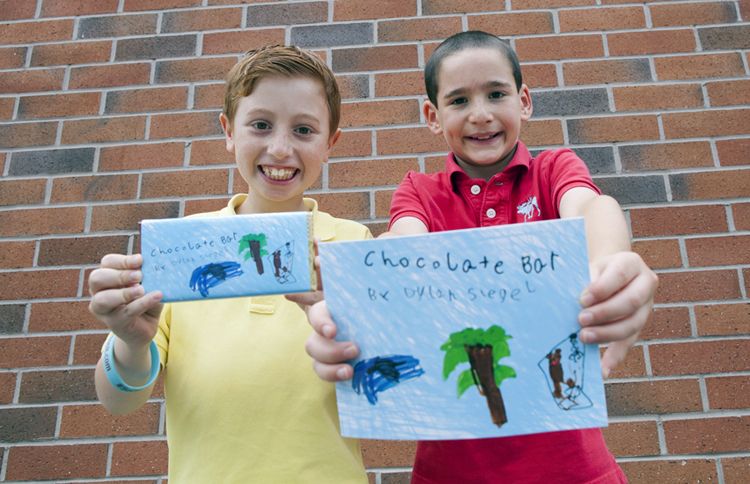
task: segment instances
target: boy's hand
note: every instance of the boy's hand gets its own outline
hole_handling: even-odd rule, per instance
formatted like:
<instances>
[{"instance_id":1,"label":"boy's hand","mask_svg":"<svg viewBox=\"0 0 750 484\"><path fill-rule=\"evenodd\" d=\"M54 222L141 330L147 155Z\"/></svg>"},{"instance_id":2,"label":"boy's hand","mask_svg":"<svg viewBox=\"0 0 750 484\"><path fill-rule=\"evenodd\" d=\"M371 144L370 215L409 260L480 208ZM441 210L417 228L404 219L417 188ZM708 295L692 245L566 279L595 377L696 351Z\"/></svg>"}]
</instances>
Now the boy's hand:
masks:
<instances>
[{"instance_id":1,"label":"boy's hand","mask_svg":"<svg viewBox=\"0 0 750 484\"><path fill-rule=\"evenodd\" d=\"M658 277L649 268L638 254L631 252L620 252L601 258L591 265L592 273L592 282L581 295L581 304L583 309L579 315L579 321L583 328L580 333L580 339L585 343L609 343L601 361L603 374L606 379L613 368L624 360L628 350L636 341L652 310L654 294L658 284Z\"/></svg>"},{"instance_id":2,"label":"boy's hand","mask_svg":"<svg viewBox=\"0 0 750 484\"><path fill-rule=\"evenodd\" d=\"M334 340L337 330L336 326L327 308L325 301L320 301L310 307L307 313L309 321L314 330L308 338L305 347L306 351L314 359L313 366L314 370L321 379L332 382L351 379L353 375L353 367L345 362L352 359L359 355L359 350L353 342L341 342Z\"/></svg>"},{"instance_id":3,"label":"boy's hand","mask_svg":"<svg viewBox=\"0 0 750 484\"><path fill-rule=\"evenodd\" d=\"M143 260L140 254L131 255L109 254L102 259L100 267L91 273L89 279L89 290L92 296L89 306L90 312L107 325L110 330L125 343L137 348L147 346L155 336L158 326L159 316L163 306L161 302L162 294L158 290L145 295L143 287L139 284L142 278L141 268Z\"/></svg>"}]
</instances>

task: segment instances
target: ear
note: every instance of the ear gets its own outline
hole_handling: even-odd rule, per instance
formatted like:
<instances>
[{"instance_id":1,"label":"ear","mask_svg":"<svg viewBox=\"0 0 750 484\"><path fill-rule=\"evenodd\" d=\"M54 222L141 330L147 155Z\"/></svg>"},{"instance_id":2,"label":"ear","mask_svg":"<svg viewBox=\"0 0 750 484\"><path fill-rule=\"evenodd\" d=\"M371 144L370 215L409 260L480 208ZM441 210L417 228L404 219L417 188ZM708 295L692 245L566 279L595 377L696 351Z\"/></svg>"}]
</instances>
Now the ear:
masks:
<instances>
[{"instance_id":1,"label":"ear","mask_svg":"<svg viewBox=\"0 0 750 484\"><path fill-rule=\"evenodd\" d=\"M231 124L225 114L221 112L220 117L220 123L225 134L226 150L230 153L234 153L234 146L232 128Z\"/></svg>"},{"instance_id":2,"label":"ear","mask_svg":"<svg viewBox=\"0 0 750 484\"><path fill-rule=\"evenodd\" d=\"M422 108L424 116L426 120L427 125L433 134L438 135L442 134L442 129L440 125L440 121L438 115L438 110L436 106L430 101L426 100L423 104Z\"/></svg>"},{"instance_id":3,"label":"ear","mask_svg":"<svg viewBox=\"0 0 750 484\"><path fill-rule=\"evenodd\" d=\"M330 154L330 152L339 139L341 134L341 129L337 129L333 134L333 135L329 137L328 146L328 150Z\"/></svg>"},{"instance_id":4,"label":"ear","mask_svg":"<svg viewBox=\"0 0 750 484\"><path fill-rule=\"evenodd\" d=\"M523 121L527 121L531 118L533 111L533 107L530 92L526 84L522 84L522 86L519 92L521 107L521 118Z\"/></svg>"}]
</instances>

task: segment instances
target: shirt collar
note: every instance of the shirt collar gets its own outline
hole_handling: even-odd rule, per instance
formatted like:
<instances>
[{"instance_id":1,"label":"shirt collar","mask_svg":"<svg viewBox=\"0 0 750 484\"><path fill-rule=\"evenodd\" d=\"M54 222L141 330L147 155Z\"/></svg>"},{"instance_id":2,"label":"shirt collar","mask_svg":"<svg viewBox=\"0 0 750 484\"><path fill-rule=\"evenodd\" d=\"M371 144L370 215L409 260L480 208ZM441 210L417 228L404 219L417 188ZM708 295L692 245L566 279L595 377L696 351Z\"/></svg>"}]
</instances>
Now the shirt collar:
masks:
<instances>
[{"instance_id":1,"label":"shirt collar","mask_svg":"<svg viewBox=\"0 0 750 484\"><path fill-rule=\"evenodd\" d=\"M335 236L335 219L327 213L319 211L317 201L311 198L303 198L305 210L312 213L313 217L313 236L321 241L332 240ZM226 207L222 208L219 213L224 216L236 215L238 207L246 200L247 194L241 193L233 196L229 201Z\"/></svg>"},{"instance_id":2,"label":"shirt collar","mask_svg":"<svg viewBox=\"0 0 750 484\"><path fill-rule=\"evenodd\" d=\"M527 148L523 142L518 141L516 152L510 162L502 172L493 175L493 179L504 173L509 175L518 171L528 171L530 164L531 156ZM455 159L455 155L452 151L446 158L446 173L454 184L461 179L469 179L469 177L463 169L458 164Z\"/></svg>"}]
</instances>

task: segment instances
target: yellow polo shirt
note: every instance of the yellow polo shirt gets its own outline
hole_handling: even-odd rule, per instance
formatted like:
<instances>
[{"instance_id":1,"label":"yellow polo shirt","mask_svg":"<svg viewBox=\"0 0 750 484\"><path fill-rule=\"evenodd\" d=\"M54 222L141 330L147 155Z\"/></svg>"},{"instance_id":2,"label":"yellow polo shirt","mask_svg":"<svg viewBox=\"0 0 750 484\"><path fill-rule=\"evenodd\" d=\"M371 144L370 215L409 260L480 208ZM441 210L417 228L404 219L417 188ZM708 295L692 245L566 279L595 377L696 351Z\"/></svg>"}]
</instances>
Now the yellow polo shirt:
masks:
<instances>
[{"instance_id":1,"label":"yellow polo shirt","mask_svg":"<svg viewBox=\"0 0 750 484\"><path fill-rule=\"evenodd\" d=\"M262 296L165 304L155 339L165 373L166 410L170 483L367 483L358 441L342 438L339 433L334 386L317 378L303 346L312 329L299 307L282 296ZM317 211L316 201L305 198L305 206L313 212L314 234L321 242L372 238L366 226ZM212 214L233 215L247 195L233 196L226 208Z\"/></svg>"}]
</instances>

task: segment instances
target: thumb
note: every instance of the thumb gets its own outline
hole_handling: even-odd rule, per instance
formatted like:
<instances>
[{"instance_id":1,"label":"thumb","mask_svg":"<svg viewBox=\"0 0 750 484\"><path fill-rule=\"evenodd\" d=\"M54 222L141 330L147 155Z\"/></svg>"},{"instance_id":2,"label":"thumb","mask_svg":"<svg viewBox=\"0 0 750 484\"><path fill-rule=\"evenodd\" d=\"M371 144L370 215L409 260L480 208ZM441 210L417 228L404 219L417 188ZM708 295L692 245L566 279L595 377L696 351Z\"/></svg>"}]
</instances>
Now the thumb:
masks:
<instances>
[{"instance_id":1,"label":"thumb","mask_svg":"<svg viewBox=\"0 0 750 484\"><path fill-rule=\"evenodd\" d=\"M623 363L629 350L638 338L637 333L627 339L610 343L607 347L601 359L602 374L603 378L608 378L612 371L619 365Z\"/></svg>"}]
</instances>

